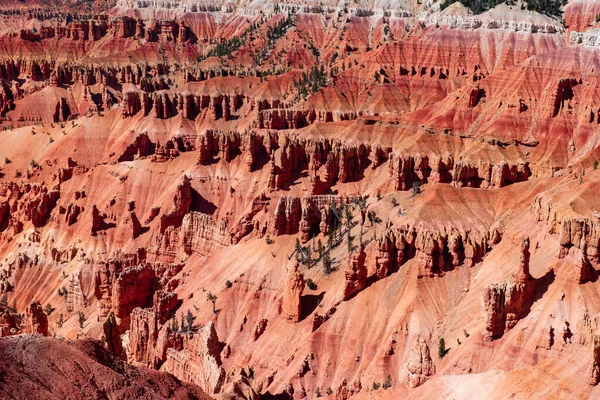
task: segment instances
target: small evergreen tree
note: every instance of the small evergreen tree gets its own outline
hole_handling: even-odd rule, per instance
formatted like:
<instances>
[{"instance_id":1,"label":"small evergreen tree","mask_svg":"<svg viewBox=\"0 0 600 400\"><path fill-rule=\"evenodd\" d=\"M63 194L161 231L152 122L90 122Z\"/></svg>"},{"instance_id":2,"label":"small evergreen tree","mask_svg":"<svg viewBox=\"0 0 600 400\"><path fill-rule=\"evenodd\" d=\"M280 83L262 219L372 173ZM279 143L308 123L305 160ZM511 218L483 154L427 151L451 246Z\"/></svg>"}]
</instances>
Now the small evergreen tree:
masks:
<instances>
[{"instance_id":1,"label":"small evergreen tree","mask_svg":"<svg viewBox=\"0 0 600 400\"><path fill-rule=\"evenodd\" d=\"M184 316L183 312L181 312L180 319L181 320L180 331L183 333L187 332L187 325L186 325Z\"/></svg>"},{"instance_id":2,"label":"small evergreen tree","mask_svg":"<svg viewBox=\"0 0 600 400\"><path fill-rule=\"evenodd\" d=\"M391 376L389 374L386 381L383 385L383 388L387 390L389 388L392 386Z\"/></svg>"},{"instance_id":3,"label":"small evergreen tree","mask_svg":"<svg viewBox=\"0 0 600 400\"><path fill-rule=\"evenodd\" d=\"M194 331L193 330L193 326L195 318L195 316L191 313L192 312L188 309L186 316L187 326L187 330L190 332Z\"/></svg>"},{"instance_id":4,"label":"small evergreen tree","mask_svg":"<svg viewBox=\"0 0 600 400\"><path fill-rule=\"evenodd\" d=\"M439 340L438 349L438 354L440 359L443 359L448 352L450 350L445 348L445 340L444 338L440 338Z\"/></svg>"},{"instance_id":5,"label":"small evergreen tree","mask_svg":"<svg viewBox=\"0 0 600 400\"><path fill-rule=\"evenodd\" d=\"M79 327L82 329L85 322L86 318L83 312L81 311L79 311L78 314L78 319Z\"/></svg>"},{"instance_id":6,"label":"small evergreen tree","mask_svg":"<svg viewBox=\"0 0 600 400\"><path fill-rule=\"evenodd\" d=\"M44 307L44 311L47 316L50 316L55 309L55 308L52 307L50 303L49 303Z\"/></svg>"},{"instance_id":7,"label":"small evergreen tree","mask_svg":"<svg viewBox=\"0 0 600 400\"><path fill-rule=\"evenodd\" d=\"M317 289L317 285L316 284L313 280L309 278L310 279L305 280L305 283L307 287L311 290L315 290Z\"/></svg>"},{"instance_id":8,"label":"small evergreen tree","mask_svg":"<svg viewBox=\"0 0 600 400\"><path fill-rule=\"evenodd\" d=\"M216 308L216 304L217 296L213 294L209 291L207 294L207 301L210 301L212 304L212 310L213 314L215 314L217 313Z\"/></svg>"},{"instance_id":9,"label":"small evergreen tree","mask_svg":"<svg viewBox=\"0 0 600 400\"><path fill-rule=\"evenodd\" d=\"M174 332L178 332L179 330L179 325L176 314L174 315L172 319L171 330Z\"/></svg>"}]
</instances>

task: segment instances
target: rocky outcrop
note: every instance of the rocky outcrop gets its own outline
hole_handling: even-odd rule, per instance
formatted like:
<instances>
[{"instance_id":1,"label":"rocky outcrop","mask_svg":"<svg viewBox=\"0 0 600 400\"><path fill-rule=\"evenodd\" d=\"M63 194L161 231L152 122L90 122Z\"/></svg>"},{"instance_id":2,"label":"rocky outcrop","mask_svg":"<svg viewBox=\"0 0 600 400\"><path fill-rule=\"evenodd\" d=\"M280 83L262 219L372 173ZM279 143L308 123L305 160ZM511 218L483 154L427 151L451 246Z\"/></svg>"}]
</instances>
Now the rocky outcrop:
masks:
<instances>
[{"instance_id":1,"label":"rocky outcrop","mask_svg":"<svg viewBox=\"0 0 600 400\"><path fill-rule=\"evenodd\" d=\"M177 296L174 292L170 291L163 290L159 290L155 292L153 302L153 307L158 319L159 324L165 324L175 313L175 312L182 302Z\"/></svg>"},{"instance_id":2,"label":"rocky outcrop","mask_svg":"<svg viewBox=\"0 0 600 400\"><path fill-rule=\"evenodd\" d=\"M281 196L275 208L274 215L269 230L272 235L277 236L287 234L294 234L300 232L302 241L304 242L308 241L312 234L316 232L327 234L332 219L335 212L345 206L361 200L361 196L349 196L319 195L299 198L300 197Z\"/></svg>"},{"instance_id":3,"label":"rocky outcrop","mask_svg":"<svg viewBox=\"0 0 600 400\"><path fill-rule=\"evenodd\" d=\"M367 283L367 276L368 272L366 266L365 267L366 253L361 245L358 250L350 254L347 268L345 272L345 284L343 294L343 300L348 300L350 299L365 288Z\"/></svg>"},{"instance_id":4,"label":"rocky outcrop","mask_svg":"<svg viewBox=\"0 0 600 400\"><path fill-rule=\"evenodd\" d=\"M48 320L46 315L41 304L37 301L33 301L26 309L25 314L25 326L23 331L27 333L35 334L39 334L43 335L48 336Z\"/></svg>"},{"instance_id":5,"label":"rocky outcrop","mask_svg":"<svg viewBox=\"0 0 600 400\"><path fill-rule=\"evenodd\" d=\"M259 320L257 324L255 326L252 333L253 335L253 340L255 341L259 339L265 331L268 324L268 320L266 318L262 318L264 319Z\"/></svg>"},{"instance_id":6,"label":"rocky outcrop","mask_svg":"<svg viewBox=\"0 0 600 400\"><path fill-rule=\"evenodd\" d=\"M198 137L198 148L199 152L198 161L199 164L205 165L213 161L215 157L227 162L231 162L241 147L241 137L239 133L234 131L224 131L206 130ZM256 156L253 153L253 148L246 149L252 158ZM252 161L249 165L253 165Z\"/></svg>"},{"instance_id":7,"label":"rocky outcrop","mask_svg":"<svg viewBox=\"0 0 600 400\"><path fill-rule=\"evenodd\" d=\"M99 231L100 231L104 223L104 219L96 205L94 204L92 207L91 218L92 220L90 234L91 232L91 236L96 236L98 232Z\"/></svg>"},{"instance_id":8,"label":"rocky outcrop","mask_svg":"<svg viewBox=\"0 0 600 400\"><path fill-rule=\"evenodd\" d=\"M376 271L377 278L381 279L400 266L409 259L416 258L419 266L419 277L431 277L440 275L460 265L471 267L475 263L480 261L491 248L501 240L501 235L497 228L492 229L486 234L480 234L475 232L454 230L446 231L432 231L421 226L417 227L411 226L402 226L396 229L387 229L377 240Z\"/></svg>"},{"instance_id":9,"label":"rocky outcrop","mask_svg":"<svg viewBox=\"0 0 600 400\"><path fill-rule=\"evenodd\" d=\"M173 207L171 211L161 216L160 221L160 233L164 234L167 228L171 226L177 228L181 226L184 216L188 213L192 201L191 182L189 178L184 175L179 185L177 186L175 194L173 198Z\"/></svg>"},{"instance_id":10,"label":"rocky outcrop","mask_svg":"<svg viewBox=\"0 0 600 400\"><path fill-rule=\"evenodd\" d=\"M149 309L135 308L131 314L131 319L129 339L128 361L135 365L141 365L150 368L159 369L168 358L167 354L169 350L176 351L182 350L183 346L183 337L178 333L172 331L170 326L166 325L162 326L159 324L158 317L154 311Z\"/></svg>"},{"instance_id":11,"label":"rocky outcrop","mask_svg":"<svg viewBox=\"0 0 600 400\"><path fill-rule=\"evenodd\" d=\"M504 161L494 165L484 161L475 164L468 160L455 162L451 154L445 157L437 156L430 162L429 156L420 154L414 155L391 153L389 157L388 171L394 185L395 190L410 190L415 183L421 184L429 182L438 183L451 183L456 187L499 188L510 184L527 180L531 175L531 171L527 162L511 163Z\"/></svg>"},{"instance_id":12,"label":"rocky outcrop","mask_svg":"<svg viewBox=\"0 0 600 400\"><path fill-rule=\"evenodd\" d=\"M105 319L102 326L104 335L105 345L107 349L117 357L123 357L123 350L121 338L119 331L118 325L116 320L114 312L111 311Z\"/></svg>"},{"instance_id":13,"label":"rocky outcrop","mask_svg":"<svg viewBox=\"0 0 600 400\"><path fill-rule=\"evenodd\" d=\"M407 364L408 376L408 385L414 388L424 384L431 376L435 374L436 370L431 357L429 347L426 341L419 335L415 340L411 348L409 359Z\"/></svg>"},{"instance_id":14,"label":"rocky outcrop","mask_svg":"<svg viewBox=\"0 0 600 400\"><path fill-rule=\"evenodd\" d=\"M559 247L557 257L560 259L565 259L572 267L572 276L580 283L584 283L593 278L593 269L590 263L600 263L600 224L597 223L597 218L593 217L584 218L565 215L561 215L551 200L542 195L537 195L531 207L531 211L537 216L538 221L546 222L549 226L549 233L554 234L559 233Z\"/></svg>"},{"instance_id":15,"label":"rocky outcrop","mask_svg":"<svg viewBox=\"0 0 600 400\"><path fill-rule=\"evenodd\" d=\"M69 281L66 306L68 312L73 313L83 311L87 305L87 300L82 288L81 277L81 271L76 271L71 277Z\"/></svg>"},{"instance_id":16,"label":"rocky outcrop","mask_svg":"<svg viewBox=\"0 0 600 400\"><path fill-rule=\"evenodd\" d=\"M501 337L507 331L513 328L521 317L526 313L531 304L536 282L531 276L529 272L529 259L530 255L529 250L529 238L524 238L521 247L520 265L512 280L498 284L491 284L484 289L482 305L483 316L485 321L484 339L488 341Z\"/></svg>"},{"instance_id":17,"label":"rocky outcrop","mask_svg":"<svg viewBox=\"0 0 600 400\"><path fill-rule=\"evenodd\" d=\"M60 196L60 191L56 189L49 189L45 186L41 184L35 184L26 183L21 188L12 187L14 192L10 195L18 199L12 206L13 213L17 216L22 216L22 220L31 222L35 227L40 227L45 226L49 219L51 214L55 207Z\"/></svg>"},{"instance_id":18,"label":"rocky outcrop","mask_svg":"<svg viewBox=\"0 0 600 400\"><path fill-rule=\"evenodd\" d=\"M284 290L283 299L283 312L286 318L294 322L299 322L301 315L301 299L303 291L305 287L304 275L299 270L299 264L295 263L291 270L289 271Z\"/></svg>"},{"instance_id":19,"label":"rocky outcrop","mask_svg":"<svg viewBox=\"0 0 600 400\"><path fill-rule=\"evenodd\" d=\"M94 295L98 301L99 315L99 319L104 319L113 308L114 303L118 303L118 299L113 302L113 295L115 290L119 292L119 297L135 296L135 293L126 293L128 282L135 286L136 272L136 267L146 263L146 254L144 250L135 253L129 254L119 253L105 261L97 262L93 262ZM128 278L120 281L120 289L114 289L115 285L121 274L125 269L130 269ZM147 288L144 288L142 293L147 293ZM146 303L148 301L145 297L142 302ZM153 292L149 294L151 302ZM143 273L150 275L147 271ZM121 315L125 313L125 309Z\"/></svg>"},{"instance_id":20,"label":"rocky outcrop","mask_svg":"<svg viewBox=\"0 0 600 400\"><path fill-rule=\"evenodd\" d=\"M180 227L169 226L162 235L157 235L154 249L150 249L150 252L155 259L172 262L178 258L185 257L194 254L207 254L213 249L224 247L232 244L232 239L226 221L222 220L216 223L212 216L198 212L193 211L186 214L183 218Z\"/></svg>"},{"instance_id":21,"label":"rocky outcrop","mask_svg":"<svg viewBox=\"0 0 600 400\"><path fill-rule=\"evenodd\" d=\"M123 153L118 157L117 161L120 162L128 161L132 161L137 158L141 158L149 156L153 154L155 150L156 146L149 138L148 133L143 133L138 135L137 135L135 139L131 144L127 146Z\"/></svg>"},{"instance_id":22,"label":"rocky outcrop","mask_svg":"<svg viewBox=\"0 0 600 400\"><path fill-rule=\"evenodd\" d=\"M127 320L132 311L138 307L149 307L152 303L154 293L156 289L156 284L157 278L154 270L148 263L140 266L125 268L114 282L112 289L112 309L115 313L115 316L121 320Z\"/></svg>"},{"instance_id":23,"label":"rocky outcrop","mask_svg":"<svg viewBox=\"0 0 600 400\"><path fill-rule=\"evenodd\" d=\"M17 334L21 327L21 318L16 311L1 303L0 304L0 337L5 337L11 335Z\"/></svg>"},{"instance_id":24,"label":"rocky outcrop","mask_svg":"<svg viewBox=\"0 0 600 400\"><path fill-rule=\"evenodd\" d=\"M137 238L142 232L143 227L142 226L135 212L136 211L131 211L128 219L131 230L131 234L133 239Z\"/></svg>"},{"instance_id":25,"label":"rocky outcrop","mask_svg":"<svg viewBox=\"0 0 600 400\"><path fill-rule=\"evenodd\" d=\"M593 335L591 342L592 357L591 364L587 377L587 383L593 386L597 385L600 381L600 335Z\"/></svg>"},{"instance_id":26,"label":"rocky outcrop","mask_svg":"<svg viewBox=\"0 0 600 400\"><path fill-rule=\"evenodd\" d=\"M569 249L574 246L582 251L584 255L588 256L596 262L600 262L599 246L600 240L600 225L590 218L574 219L565 218L561 220L560 229L560 248L558 257L563 258L569 253Z\"/></svg>"},{"instance_id":27,"label":"rocky outcrop","mask_svg":"<svg viewBox=\"0 0 600 400\"><path fill-rule=\"evenodd\" d=\"M225 371L222 366L222 362L220 356L220 351L219 340L213 323L209 322L196 333L184 336L183 350L177 350L171 347L167 352L167 358L161 370L172 374L183 381L190 382L198 385L206 392L211 394L218 393L223 385L225 380Z\"/></svg>"}]
</instances>

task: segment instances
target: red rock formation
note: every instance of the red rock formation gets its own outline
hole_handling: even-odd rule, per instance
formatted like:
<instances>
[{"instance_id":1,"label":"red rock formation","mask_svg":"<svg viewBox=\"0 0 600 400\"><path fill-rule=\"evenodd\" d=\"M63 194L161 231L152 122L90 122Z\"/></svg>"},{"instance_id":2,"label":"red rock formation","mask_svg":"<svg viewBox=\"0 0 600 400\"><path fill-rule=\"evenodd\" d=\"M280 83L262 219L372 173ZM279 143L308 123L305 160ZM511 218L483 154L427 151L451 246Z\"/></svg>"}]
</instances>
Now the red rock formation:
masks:
<instances>
[{"instance_id":1,"label":"red rock formation","mask_svg":"<svg viewBox=\"0 0 600 400\"><path fill-rule=\"evenodd\" d=\"M82 288L81 277L81 271L76 271L71 277L69 281L68 287L67 300L67 311L73 313L83 311L87 305L87 300Z\"/></svg>"},{"instance_id":2,"label":"red rock formation","mask_svg":"<svg viewBox=\"0 0 600 400\"><path fill-rule=\"evenodd\" d=\"M348 261L348 266L345 272L345 284L343 294L343 300L348 300L365 288L367 281L367 269L365 265L366 254L362 246L359 249L351 254Z\"/></svg>"},{"instance_id":3,"label":"red rock formation","mask_svg":"<svg viewBox=\"0 0 600 400\"><path fill-rule=\"evenodd\" d=\"M593 335L591 343L592 347L592 360L590 368L588 374L587 379L587 383L593 386L597 385L600 381L600 336L596 335Z\"/></svg>"},{"instance_id":4,"label":"red rock formation","mask_svg":"<svg viewBox=\"0 0 600 400\"><path fill-rule=\"evenodd\" d=\"M258 322L254 328L253 333L253 340L255 341L259 339L265 331L268 323L267 319L264 318L259 321Z\"/></svg>"},{"instance_id":5,"label":"red rock formation","mask_svg":"<svg viewBox=\"0 0 600 400\"><path fill-rule=\"evenodd\" d=\"M530 305L536 282L529 273L529 238L524 238L522 243L521 250L520 266L513 280L498 284L493 284L486 287L484 291L482 305L483 315L486 323L485 327L484 336L487 341L500 337L507 331L514 327L518 321L524 314Z\"/></svg>"},{"instance_id":6,"label":"red rock formation","mask_svg":"<svg viewBox=\"0 0 600 400\"><path fill-rule=\"evenodd\" d=\"M24 332L35 334L39 334L43 335L48 336L48 320L43 308L39 302L34 301L26 308L25 315L25 323Z\"/></svg>"},{"instance_id":7,"label":"red rock formation","mask_svg":"<svg viewBox=\"0 0 600 400\"><path fill-rule=\"evenodd\" d=\"M218 393L224 383L225 377L225 371L222 366L220 355L219 340L213 323L209 322L196 333L184 336L183 350L177 350L171 347L167 352L167 358L161 370L168 372L182 380L196 384L209 393Z\"/></svg>"},{"instance_id":8,"label":"red rock formation","mask_svg":"<svg viewBox=\"0 0 600 400\"><path fill-rule=\"evenodd\" d=\"M407 364L408 376L408 385L411 387L417 387L425 383L431 376L435 374L436 370L430 355L430 350L428 344L421 336L417 336L411 348L410 356Z\"/></svg>"},{"instance_id":9,"label":"red rock formation","mask_svg":"<svg viewBox=\"0 0 600 400\"><path fill-rule=\"evenodd\" d=\"M103 323L103 329L106 348L113 354L118 357L122 357L124 353L123 352L122 344L118 326L115 316L114 312L111 311L105 319Z\"/></svg>"},{"instance_id":10,"label":"red rock formation","mask_svg":"<svg viewBox=\"0 0 600 400\"><path fill-rule=\"evenodd\" d=\"M0 337L5 337L11 335L17 334L20 330L21 320L20 316L16 312L16 310L12 310L7 306L0 303Z\"/></svg>"},{"instance_id":11,"label":"red rock formation","mask_svg":"<svg viewBox=\"0 0 600 400\"><path fill-rule=\"evenodd\" d=\"M96 236L98 231L101 229L103 223L103 219L95 203L92 207L92 219L91 234L92 236Z\"/></svg>"},{"instance_id":12,"label":"red rock formation","mask_svg":"<svg viewBox=\"0 0 600 400\"><path fill-rule=\"evenodd\" d=\"M208 254L212 249L219 248L230 245L232 241L231 236L225 220L216 223L211 216L198 212L189 212L183 217L180 228L175 228L171 226L165 230L164 234L156 236L157 247L153 254L158 259L170 261L175 260L178 256L182 256L194 254Z\"/></svg>"},{"instance_id":13,"label":"red rock formation","mask_svg":"<svg viewBox=\"0 0 600 400\"><path fill-rule=\"evenodd\" d=\"M167 359L167 353L169 349L180 350L183 348L183 339L181 335L176 332L172 332L169 326L161 326L158 321L157 315L153 310L137 308L131 313L131 325L129 337L129 342L128 361L136 365L142 365L147 367L156 369L160 368Z\"/></svg>"},{"instance_id":14,"label":"red rock formation","mask_svg":"<svg viewBox=\"0 0 600 400\"><path fill-rule=\"evenodd\" d=\"M180 184L177 186L175 194L173 198L173 209L168 213L161 216L160 221L160 232L164 233L168 227L172 226L176 228L181 226L184 215L188 213L192 201L191 190L191 182L189 178L184 175Z\"/></svg>"},{"instance_id":15,"label":"red rock formation","mask_svg":"<svg viewBox=\"0 0 600 400\"><path fill-rule=\"evenodd\" d=\"M114 282L112 289L112 308L115 312L115 316L121 320L128 319L132 311L137 307L146 307L151 306L156 283L156 278L154 270L147 264L138 266L126 268L122 271Z\"/></svg>"},{"instance_id":16,"label":"red rock formation","mask_svg":"<svg viewBox=\"0 0 600 400\"><path fill-rule=\"evenodd\" d=\"M296 262L288 274L284 290L283 299L283 312L287 319L297 323L300 319L301 315L301 299L303 291L305 287L304 275L299 270L299 264Z\"/></svg>"}]
</instances>

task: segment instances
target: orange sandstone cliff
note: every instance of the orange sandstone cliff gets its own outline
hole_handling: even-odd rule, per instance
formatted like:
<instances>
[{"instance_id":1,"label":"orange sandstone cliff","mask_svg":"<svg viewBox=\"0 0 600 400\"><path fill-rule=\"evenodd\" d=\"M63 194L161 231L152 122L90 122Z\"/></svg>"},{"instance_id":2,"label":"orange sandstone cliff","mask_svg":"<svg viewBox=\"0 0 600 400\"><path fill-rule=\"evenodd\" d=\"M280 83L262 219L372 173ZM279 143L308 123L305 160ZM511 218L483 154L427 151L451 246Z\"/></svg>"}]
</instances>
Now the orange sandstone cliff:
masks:
<instances>
[{"instance_id":1,"label":"orange sandstone cliff","mask_svg":"<svg viewBox=\"0 0 600 400\"><path fill-rule=\"evenodd\" d=\"M600 284L597 279L600 265L600 4L591 0L570 0L552 14L523 1L501 3L477 14L460 2L248 2L177 0L24 1L0 3L0 359L0 397L29 398L67 397L84 398L90 390L106 398L318 398L566 398L600 398Z\"/></svg>"}]
</instances>

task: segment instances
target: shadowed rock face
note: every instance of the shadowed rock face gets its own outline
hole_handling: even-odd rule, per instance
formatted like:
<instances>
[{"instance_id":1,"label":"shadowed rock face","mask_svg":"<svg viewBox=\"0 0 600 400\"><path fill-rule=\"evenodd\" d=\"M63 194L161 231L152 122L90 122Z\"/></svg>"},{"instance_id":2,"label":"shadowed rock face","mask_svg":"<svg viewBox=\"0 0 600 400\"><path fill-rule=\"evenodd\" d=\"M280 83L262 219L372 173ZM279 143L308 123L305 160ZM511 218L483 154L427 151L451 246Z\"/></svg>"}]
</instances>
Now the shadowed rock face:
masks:
<instances>
[{"instance_id":1,"label":"shadowed rock face","mask_svg":"<svg viewBox=\"0 0 600 400\"><path fill-rule=\"evenodd\" d=\"M519 267L512 281L504 282L500 284L492 284L485 289L482 302L484 318L486 322L484 334L486 340L490 341L498 337L502 336L502 334L515 326L520 318L527 312L531 304L536 282L529 273L530 251L530 239L527 237L522 240Z\"/></svg>"},{"instance_id":2,"label":"shadowed rock face","mask_svg":"<svg viewBox=\"0 0 600 400\"><path fill-rule=\"evenodd\" d=\"M35 334L48 335L48 322L47 317L42 308L41 304L38 302L33 302L26 308L26 318L24 332Z\"/></svg>"},{"instance_id":3,"label":"shadowed rock face","mask_svg":"<svg viewBox=\"0 0 600 400\"><path fill-rule=\"evenodd\" d=\"M0 336L22 335L0 341L17 370L0 375L0 397L83 397L86 392L109 398L203 398L201 391L220 398L446 398L504 398L520 394L568 393L571 398L593 398L598 375L600 224L599 219L600 49L597 0L571 0L564 7L564 20L506 3L476 15L458 1L442 9L437 1L368 4L183 1L178 0L4 1L0 12ZM40 355L38 366L23 348ZM45 360L65 354L55 365Z\"/></svg>"}]
</instances>

